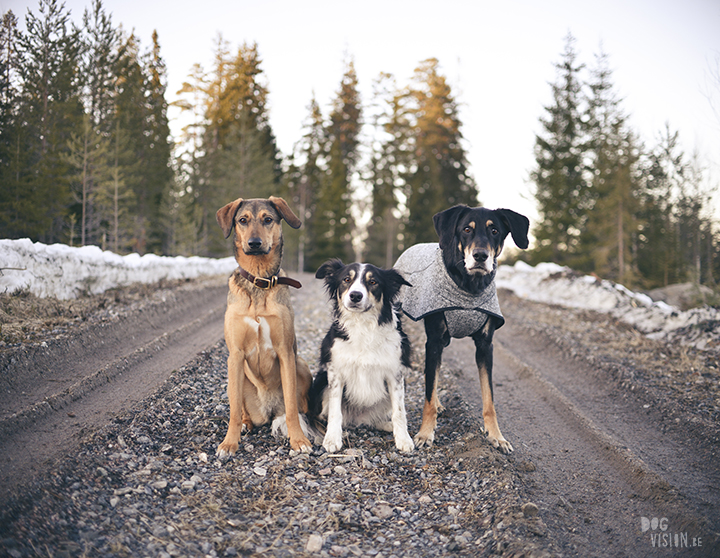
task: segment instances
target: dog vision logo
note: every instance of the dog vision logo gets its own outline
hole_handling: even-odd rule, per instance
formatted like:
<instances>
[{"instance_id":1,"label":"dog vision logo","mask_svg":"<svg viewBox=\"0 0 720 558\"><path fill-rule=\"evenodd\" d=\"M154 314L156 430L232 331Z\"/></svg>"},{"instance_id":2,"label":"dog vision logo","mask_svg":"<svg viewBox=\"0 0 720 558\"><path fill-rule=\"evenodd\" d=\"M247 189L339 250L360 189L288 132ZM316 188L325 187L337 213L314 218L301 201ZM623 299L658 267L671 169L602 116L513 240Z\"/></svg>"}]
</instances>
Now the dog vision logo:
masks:
<instances>
[{"instance_id":1,"label":"dog vision logo","mask_svg":"<svg viewBox=\"0 0 720 558\"><path fill-rule=\"evenodd\" d=\"M669 520L666 518L648 518L643 516L641 518L641 530L644 535L649 533L650 538L650 542L653 548L665 548L669 549L676 548L702 548L702 537L689 537L687 532L672 532L669 528Z\"/></svg>"}]
</instances>

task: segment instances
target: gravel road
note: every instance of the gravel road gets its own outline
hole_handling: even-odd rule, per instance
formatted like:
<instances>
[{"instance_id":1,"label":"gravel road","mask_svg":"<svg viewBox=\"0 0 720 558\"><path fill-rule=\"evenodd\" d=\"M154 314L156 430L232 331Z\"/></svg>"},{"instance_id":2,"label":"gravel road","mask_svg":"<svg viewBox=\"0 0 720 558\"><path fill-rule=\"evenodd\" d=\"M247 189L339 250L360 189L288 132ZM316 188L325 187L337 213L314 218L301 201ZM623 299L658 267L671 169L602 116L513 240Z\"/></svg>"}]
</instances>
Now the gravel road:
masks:
<instances>
[{"instance_id":1,"label":"gravel road","mask_svg":"<svg viewBox=\"0 0 720 558\"><path fill-rule=\"evenodd\" d=\"M605 316L527 303L506 292L499 293L508 324L497 333L495 391L500 427L517 450L508 457L489 447L480 432L479 391L471 344L456 339L445 353L439 393L444 406L433 448L398 455L390 434L363 428L349 432L343 453L329 456L318 444L313 454L298 454L272 439L266 426L243 438L240 451L228 461L217 461L214 451L224 435L228 413L225 360L227 356L220 326L213 335L219 285L191 283L131 305L114 307L104 327L140 338L150 330L149 339L107 357L104 366L91 365L82 375L92 374L139 352L148 355L89 385L77 398L62 396L68 385L40 398L54 397L55 407L33 416L31 384L20 382L22 370L32 371L34 359L47 358L78 364L100 354L97 346L87 354L61 351L92 330L75 325L65 337L6 348L2 355L3 395L9 403L24 390L24 403L4 415L0 435L3 488L0 515L0 556L378 556L719 556L718 419L720 411L717 356L651 342ZM321 339L330 320L319 280L303 273L303 290L293 291L299 352L315 368ZM406 380L409 431L419 429L422 405L422 326L405 322L413 344L413 374ZM191 346L186 321L203 331L201 347ZM155 378L144 390L123 382L149 374ZM78 415L87 400L104 406L105 411ZM171 334L155 319L173 311ZM165 339L177 339L193 356L177 356L178 345ZM18 447L15 431L27 437L24 448ZM70 385L82 385L83 378L74 378Z\"/></svg>"}]
</instances>

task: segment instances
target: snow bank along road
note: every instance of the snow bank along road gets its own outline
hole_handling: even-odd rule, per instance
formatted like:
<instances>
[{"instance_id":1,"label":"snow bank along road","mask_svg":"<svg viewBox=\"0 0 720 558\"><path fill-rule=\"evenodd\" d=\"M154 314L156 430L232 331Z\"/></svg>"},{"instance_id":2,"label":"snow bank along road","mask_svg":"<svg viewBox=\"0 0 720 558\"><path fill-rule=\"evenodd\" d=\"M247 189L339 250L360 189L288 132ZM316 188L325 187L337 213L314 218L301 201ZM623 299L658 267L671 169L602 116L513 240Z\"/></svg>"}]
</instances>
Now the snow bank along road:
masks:
<instances>
[{"instance_id":1,"label":"snow bank along road","mask_svg":"<svg viewBox=\"0 0 720 558\"><path fill-rule=\"evenodd\" d=\"M717 555L720 526L720 469L717 443L687 424L663 417L665 407L642 399L612 380L604 369L578 357L588 350L572 337L578 321L587 320L589 314L522 300L503 290L500 301L508 323L496 335L495 393L501 429L517 450L510 456L501 458L502 466L514 469L523 480L524 499L535 502L548 531L542 536L564 555L585 556ZM12 488L50 469L54 460L73 450L83 432L92 431L154 391L170 373L221 338L226 289L225 278L197 281L133 312L101 330L85 331L79 337L48 347L36 347L7 365L0 402L0 456L0 502ZM455 376L463 387L461 396L479 418L480 397L472 345L468 340L454 340L445 354L444 371ZM418 327L411 328L415 350L421 351L424 343ZM620 327L609 317L596 317L598 328ZM565 337L565 346L559 347L558 337Z\"/></svg>"}]
</instances>

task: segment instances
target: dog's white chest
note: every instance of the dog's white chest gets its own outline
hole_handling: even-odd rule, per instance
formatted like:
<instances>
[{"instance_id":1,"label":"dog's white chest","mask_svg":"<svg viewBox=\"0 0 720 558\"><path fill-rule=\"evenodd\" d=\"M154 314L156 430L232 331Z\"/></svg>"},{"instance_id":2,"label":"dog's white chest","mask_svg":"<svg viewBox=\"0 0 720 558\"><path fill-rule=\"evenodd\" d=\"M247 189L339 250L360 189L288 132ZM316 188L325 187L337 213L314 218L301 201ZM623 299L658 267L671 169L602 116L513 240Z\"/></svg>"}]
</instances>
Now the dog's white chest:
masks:
<instances>
[{"instance_id":1,"label":"dog's white chest","mask_svg":"<svg viewBox=\"0 0 720 558\"><path fill-rule=\"evenodd\" d=\"M246 336L245 345L245 350L248 357L258 352L263 353L275 353L270 334L270 326L266 319L260 316L256 319L246 316L244 320L250 334Z\"/></svg>"},{"instance_id":2,"label":"dog's white chest","mask_svg":"<svg viewBox=\"0 0 720 558\"><path fill-rule=\"evenodd\" d=\"M401 377L401 343L400 336L396 329L389 327L367 329L361 328L348 328L348 339L337 339L332 349L332 361L330 374L335 375L346 388L345 395L353 404L361 406L370 406L387 397L387 379Z\"/></svg>"}]
</instances>

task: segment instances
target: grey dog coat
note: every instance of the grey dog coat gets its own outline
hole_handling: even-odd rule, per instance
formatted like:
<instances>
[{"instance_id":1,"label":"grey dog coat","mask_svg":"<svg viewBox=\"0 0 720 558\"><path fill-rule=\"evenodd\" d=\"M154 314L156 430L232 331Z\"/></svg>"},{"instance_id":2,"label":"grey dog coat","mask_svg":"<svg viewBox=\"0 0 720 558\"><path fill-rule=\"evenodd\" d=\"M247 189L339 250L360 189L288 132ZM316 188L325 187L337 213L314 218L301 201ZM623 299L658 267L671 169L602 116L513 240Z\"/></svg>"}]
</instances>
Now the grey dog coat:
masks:
<instances>
[{"instance_id":1,"label":"grey dog coat","mask_svg":"<svg viewBox=\"0 0 720 558\"><path fill-rule=\"evenodd\" d=\"M403 312L413 320L417 321L432 313L444 312L445 318L450 336L454 338L461 338L470 336L484 327L490 315L500 319L499 328L504 322L497 295L494 274L492 281L481 293L474 295L462 289L452 280L445 267L440 246L436 242L413 245L400 255L394 267L412 286L403 286L398 297Z\"/></svg>"}]
</instances>

